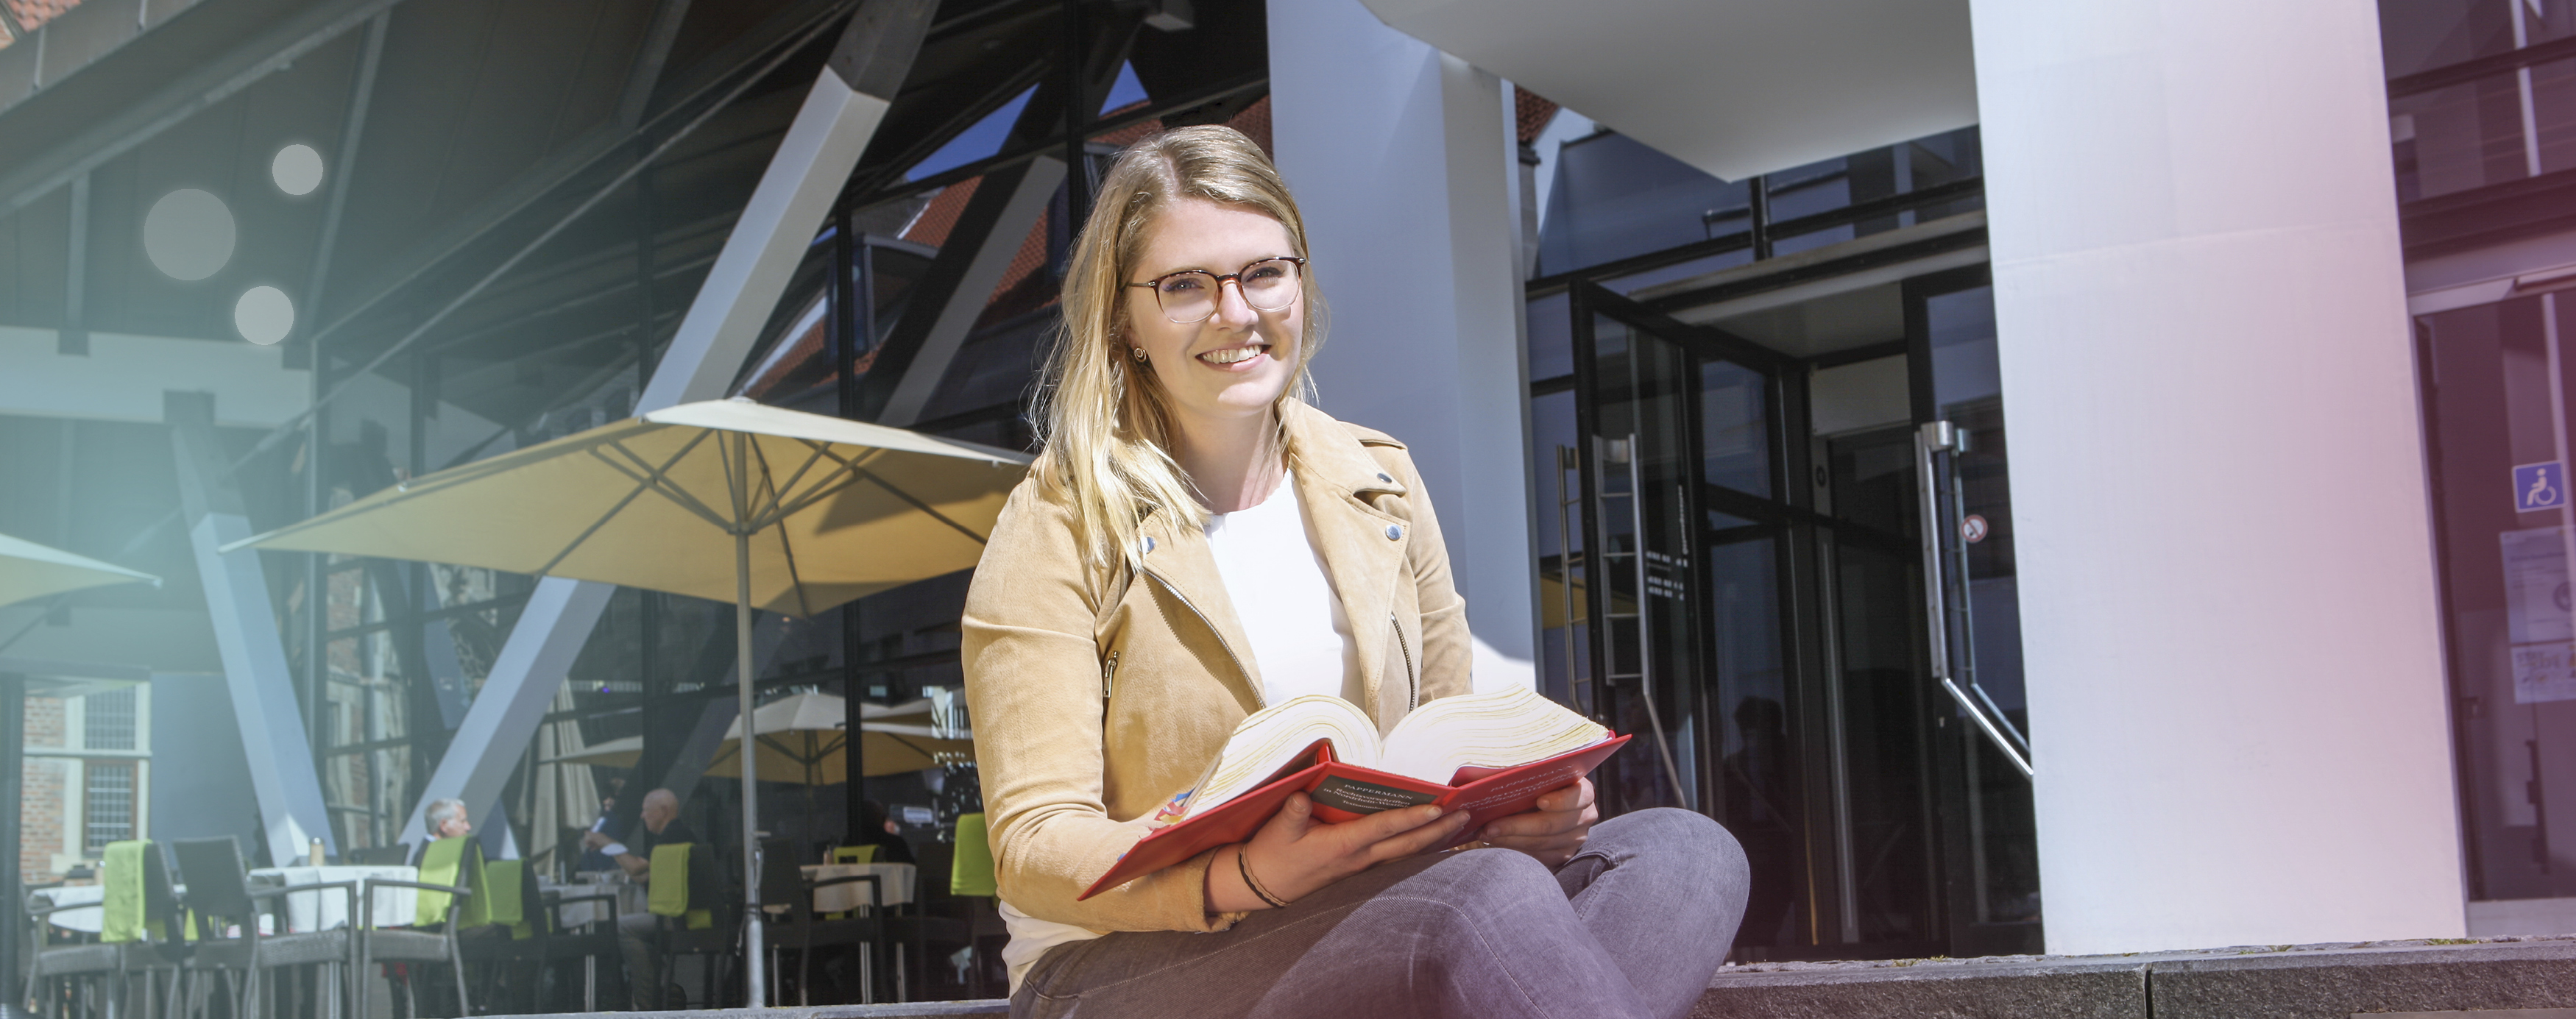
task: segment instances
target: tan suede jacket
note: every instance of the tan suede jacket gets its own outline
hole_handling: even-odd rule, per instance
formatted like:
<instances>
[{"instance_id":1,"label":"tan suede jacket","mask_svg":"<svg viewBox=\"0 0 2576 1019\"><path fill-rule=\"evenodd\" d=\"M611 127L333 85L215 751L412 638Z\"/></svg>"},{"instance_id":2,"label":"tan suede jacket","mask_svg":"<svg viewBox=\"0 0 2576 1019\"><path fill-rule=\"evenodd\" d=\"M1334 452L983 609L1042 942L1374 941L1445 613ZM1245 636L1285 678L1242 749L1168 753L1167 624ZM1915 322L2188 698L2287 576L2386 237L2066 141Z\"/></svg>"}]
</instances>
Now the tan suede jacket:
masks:
<instances>
[{"instance_id":1,"label":"tan suede jacket","mask_svg":"<svg viewBox=\"0 0 2576 1019\"><path fill-rule=\"evenodd\" d=\"M1150 543L1140 574L1086 565L1064 496L1033 475L1011 494L976 572L963 615L962 662L1001 897L1031 916L1096 930L1224 930L1243 914L1209 915L1203 898L1209 853L1077 903L1078 896L1144 834L1153 811L1199 778L1240 720L1265 705L1257 666L1201 529L1158 518L1145 521ZM1287 407L1288 457L1329 577L1351 622L1367 709L1383 732L1419 703L1469 690L1470 637L1437 524L1403 444L1292 401Z\"/></svg>"}]
</instances>

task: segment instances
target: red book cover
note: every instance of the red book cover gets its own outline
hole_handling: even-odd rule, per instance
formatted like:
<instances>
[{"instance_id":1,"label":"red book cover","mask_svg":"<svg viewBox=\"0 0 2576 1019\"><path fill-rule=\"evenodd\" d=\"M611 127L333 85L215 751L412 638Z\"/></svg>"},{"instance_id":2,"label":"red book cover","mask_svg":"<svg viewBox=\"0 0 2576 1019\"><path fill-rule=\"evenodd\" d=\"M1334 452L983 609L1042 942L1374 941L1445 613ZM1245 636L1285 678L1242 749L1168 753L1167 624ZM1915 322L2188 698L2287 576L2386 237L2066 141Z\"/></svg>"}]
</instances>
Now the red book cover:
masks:
<instances>
[{"instance_id":1,"label":"red book cover","mask_svg":"<svg viewBox=\"0 0 2576 1019\"><path fill-rule=\"evenodd\" d=\"M1217 846L1249 840L1295 792L1306 791L1314 803L1317 820L1339 823L1387 809L1424 804L1472 811L1472 819L1458 839L1464 844L1488 822L1529 810L1540 795L1577 781L1632 738L1622 734L1552 758L1507 768L1461 768L1446 786L1335 760L1329 741L1319 740L1269 782L1226 803L1146 835L1078 898L1085 899L1135 878L1181 862Z\"/></svg>"}]
</instances>

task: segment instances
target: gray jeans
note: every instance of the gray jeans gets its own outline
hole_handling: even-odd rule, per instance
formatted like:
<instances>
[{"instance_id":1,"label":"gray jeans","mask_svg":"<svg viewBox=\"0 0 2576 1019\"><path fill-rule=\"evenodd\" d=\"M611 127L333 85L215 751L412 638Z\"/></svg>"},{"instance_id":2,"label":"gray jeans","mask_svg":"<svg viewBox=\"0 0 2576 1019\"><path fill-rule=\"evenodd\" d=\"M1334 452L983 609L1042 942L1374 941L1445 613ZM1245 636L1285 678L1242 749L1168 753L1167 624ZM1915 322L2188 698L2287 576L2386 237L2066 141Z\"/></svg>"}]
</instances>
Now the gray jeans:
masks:
<instances>
[{"instance_id":1,"label":"gray jeans","mask_svg":"<svg viewBox=\"0 0 2576 1019\"><path fill-rule=\"evenodd\" d=\"M1035 964L1011 1002L1014 1017L1348 1017L1364 1015L1439 1017L1686 1017L1729 950L1751 883L1744 854L1731 834L1701 814L1654 808L1597 824L1581 853L1555 872L1522 853L1494 848L1436 854L1380 866L1319 890L1284 909L1258 911L1225 933L1124 932L1053 948Z\"/></svg>"}]
</instances>

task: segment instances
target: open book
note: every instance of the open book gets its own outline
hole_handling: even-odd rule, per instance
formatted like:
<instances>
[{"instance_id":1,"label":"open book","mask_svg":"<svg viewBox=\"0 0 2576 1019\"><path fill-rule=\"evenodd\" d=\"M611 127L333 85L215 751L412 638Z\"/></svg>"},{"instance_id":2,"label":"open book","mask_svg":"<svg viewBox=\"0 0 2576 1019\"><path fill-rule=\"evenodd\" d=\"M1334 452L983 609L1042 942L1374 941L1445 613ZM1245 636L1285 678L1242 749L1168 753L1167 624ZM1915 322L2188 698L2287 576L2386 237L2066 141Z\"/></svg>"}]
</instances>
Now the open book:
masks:
<instances>
[{"instance_id":1,"label":"open book","mask_svg":"<svg viewBox=\"0 0 2576 1019\"><path fill-rule=\"evenodd\" d=\"M1413 710L1382 739L1361 709L1338 697L1309 695L1274 705L1244 719L1198 784L1175 796L1154 818L1156 826L1080 897L1084 899L1217 846L1249 839L1294 792L1308 792L1318 821L1341 822L1380 811L1424 804L1474 812L1458 840L1465 842L1492 820L1529 810L1540 795L1575 782L1629 740L1526 689L1447 697Z\"/></svg>"}]
</instances>

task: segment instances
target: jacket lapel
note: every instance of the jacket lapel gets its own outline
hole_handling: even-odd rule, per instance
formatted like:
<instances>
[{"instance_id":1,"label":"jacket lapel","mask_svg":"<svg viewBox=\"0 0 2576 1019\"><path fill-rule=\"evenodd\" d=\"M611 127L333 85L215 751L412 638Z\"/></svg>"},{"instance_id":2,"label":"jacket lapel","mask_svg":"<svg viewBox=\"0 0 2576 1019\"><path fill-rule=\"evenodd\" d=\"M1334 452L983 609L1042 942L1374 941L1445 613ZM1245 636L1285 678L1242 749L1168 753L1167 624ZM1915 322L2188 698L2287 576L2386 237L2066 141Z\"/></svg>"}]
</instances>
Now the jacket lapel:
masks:
<instances>
[{"instance_id":1,"label":"jacket lapel","mask_svg":"<svg viewBox=\"0 0 2576 1019\"><path fill-rule=\"evenodd\" d=\"M1383 729L1390 720L1378 718L1382 684L1389 681L1387 656L1395 585L1405 577L1410 527L1365 501L1368 495L1383 492L1404 495L1404 484L1385 474L1350 432L1326 414L1292 400L1287 415L1291 463L1318 549L1350 624L1365 696L1361 705ZM1395 676L1391 682L1408 682L1407 677Z\"/></svg>"},{"instance_id":2,"label":"jacket lapel","mask_svg":"<svg viewBox=\"0 0 2576 1019\"><path fill-rule=\"evenodd\" d=\"M1238 674L1225 678L1249 713L1265 706L1264 688L1249 640L1232 603L1204 533L1199 527L1175 524L1169 514L1157 514L1143 528L1152 544L1143 556L1145 573L1198 615L1213 630L1238 667Z\"/></svg>"}]
</instances>

